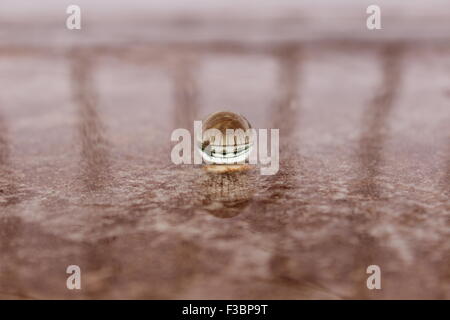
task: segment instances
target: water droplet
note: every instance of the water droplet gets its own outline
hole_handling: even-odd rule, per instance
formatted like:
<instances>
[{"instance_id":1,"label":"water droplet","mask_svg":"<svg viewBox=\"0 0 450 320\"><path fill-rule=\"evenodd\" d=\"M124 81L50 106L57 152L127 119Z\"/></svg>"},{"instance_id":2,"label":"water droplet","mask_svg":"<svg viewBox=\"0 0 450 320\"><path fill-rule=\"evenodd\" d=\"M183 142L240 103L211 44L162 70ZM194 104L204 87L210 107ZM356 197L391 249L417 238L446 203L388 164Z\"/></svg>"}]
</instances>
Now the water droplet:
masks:
<instances>
[{"instance_id":1,"label":"water droplet","mask_svg":"<svg viewBox=\"0 0 450 320\"><path fill-rule=\"evenodd\" d=\"M205 162L209 164L243 164L248 158L250 154L254 139L254 134L250 124L246 118L241 115L230 112L217 112L208 116L202 123L202 134L196 138L196 144Z\"/></svg>"}]
</instances>

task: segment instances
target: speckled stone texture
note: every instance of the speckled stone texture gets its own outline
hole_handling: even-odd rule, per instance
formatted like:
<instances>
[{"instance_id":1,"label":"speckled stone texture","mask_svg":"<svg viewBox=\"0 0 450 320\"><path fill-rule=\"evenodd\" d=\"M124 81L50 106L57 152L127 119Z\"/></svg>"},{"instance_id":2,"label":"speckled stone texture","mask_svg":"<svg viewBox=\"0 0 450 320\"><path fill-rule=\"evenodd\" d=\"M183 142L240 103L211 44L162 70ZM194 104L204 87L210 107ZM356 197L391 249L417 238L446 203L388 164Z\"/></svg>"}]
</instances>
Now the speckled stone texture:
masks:
<instances>
[{"instance_id":1,"label":"speckled stone texture","mask_svg":"<svg viewBox=\"0 0 450 320\"><path fill-rule=\"evenodd\" d=\"M272 40L258 22L253 22L256 42L241 41L237 35L218 36L214 41L190 29L192 42L146 38L136 21L137 37L127 45L130 34L123 31L113 40L89 30L66 43L59 32L35 46L37 27L30 35L12 23L19 37L0 35L0 299L43 299L131 298L144 299L349 299L450 298L450 38L429 27L430 37L395 28L396 42L386 35L364 41L364 32L341 37ZM261 176L258 166L244 172L214 173L197 166L172 164L170 134L177 127L192 129L192 122L220 109L241 113L257 128L280 128L280 171L274 176ZM82 268L82 291L66 289L66 267L75 264ZM382 267L382 290L368 290L366 268L373 263ZM286 22L268 19L281 28L295 20L296 15ZM170 21L161 34L176 34Z\"/></svg>"}]
</instances>

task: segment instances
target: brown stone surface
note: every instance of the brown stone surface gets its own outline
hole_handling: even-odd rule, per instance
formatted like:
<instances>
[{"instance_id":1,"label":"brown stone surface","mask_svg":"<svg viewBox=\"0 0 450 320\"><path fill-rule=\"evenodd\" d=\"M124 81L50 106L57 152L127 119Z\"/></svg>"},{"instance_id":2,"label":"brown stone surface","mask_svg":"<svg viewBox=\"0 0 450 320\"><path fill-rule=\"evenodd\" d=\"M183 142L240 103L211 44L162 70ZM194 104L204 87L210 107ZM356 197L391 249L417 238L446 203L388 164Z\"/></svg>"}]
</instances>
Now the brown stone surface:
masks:
<instances>
[{"instance_id":1,"label":"brown stone surface","mask_svg":"<svg viewBox=\"0 0 450 320\"><path fill-rule=\"evenodd\" d=\"M410 37L364 41L344 38L250 43L220 38L193 43L144 41L127 46L103 42L71 45L49 41L29 46L35 37L16 38L0 34L0 57L0 298L95 298L216 299L221 298L318 299L450 298L450 41L437 32L441 40L414 42ZM256 128L280 128L281 156L280 171L274 176L261 176L258 169L219 174L191 165L176 166L170 162L171 130L181 127L192 128L192 121L220 109L242 113ZM75 264L82 268L82 291L66 290L66 267ZM382 291L366 289L366 268L373 263L382 269Z\"/></svg>"}]
</instances>

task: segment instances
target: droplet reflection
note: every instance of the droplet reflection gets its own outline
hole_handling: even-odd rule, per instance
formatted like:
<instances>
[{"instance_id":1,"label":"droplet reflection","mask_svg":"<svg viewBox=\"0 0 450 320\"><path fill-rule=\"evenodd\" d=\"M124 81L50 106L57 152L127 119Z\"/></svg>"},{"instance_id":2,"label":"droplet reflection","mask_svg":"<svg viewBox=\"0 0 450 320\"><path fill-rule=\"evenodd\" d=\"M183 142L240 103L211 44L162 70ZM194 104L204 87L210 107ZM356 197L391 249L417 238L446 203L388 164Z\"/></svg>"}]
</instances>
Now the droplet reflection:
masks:
<instances>
[{"instance_id":1,"label":"droplet reflection","mask_svg":"<svg viewBox=\"0 0 450 320\"><path fill-rule=\"evenodd\" d=\"M217 218L231 218L236 216L243 212L250 203L256 188L254 175L251 170L246 171L222 173L220 174L210 172L203 174L201 178L197 181L200 191L197 199L199 207Z\"/></svg>"}]
</instances>

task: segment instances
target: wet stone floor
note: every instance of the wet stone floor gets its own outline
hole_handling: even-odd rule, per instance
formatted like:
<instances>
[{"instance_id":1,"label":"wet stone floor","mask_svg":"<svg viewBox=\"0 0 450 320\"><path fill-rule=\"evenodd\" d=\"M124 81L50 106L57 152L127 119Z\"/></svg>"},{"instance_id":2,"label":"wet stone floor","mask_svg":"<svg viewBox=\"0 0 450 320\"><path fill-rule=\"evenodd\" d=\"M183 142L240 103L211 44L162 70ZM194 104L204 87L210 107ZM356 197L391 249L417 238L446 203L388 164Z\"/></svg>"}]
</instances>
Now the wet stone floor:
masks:
<instances>
[{"instance_id":1,"label":"wet stone floor","mask_svg":"<svg viewBox=\"0 0 450 320\"><path fill-rule=\"evenodd\" d=\"M187 46L177 50L156 46L110 50L87 48L67 52L51 50L8 50L0 52L0 298L70 298L241 299L450 298L450 50L429 44L414 48L383 43L371 46L301 45L272 50L221 48L200 51ZM280 169L276 175L261 175L258 166L244 172L212 173L197 165L173 165L170 159L172 130L183 127L192 130L192 122L221 109L241 113L257 128L280 128ZM82 269L82 290L66 290L66 267L77 264ZM367 290L367 266L377 264L382 270L382 290Z\"/></svg>"}]
</instances>

